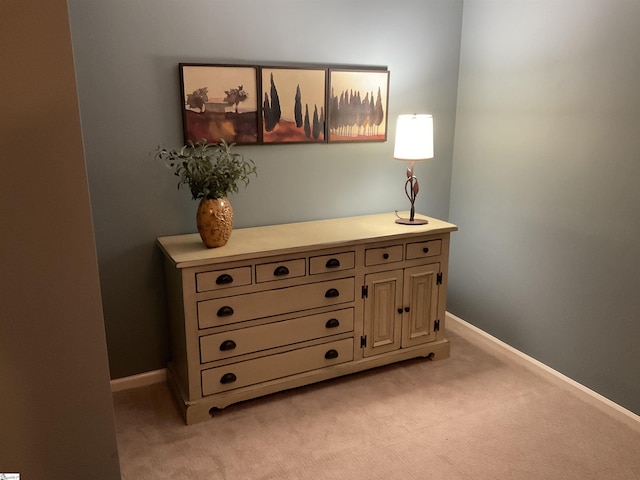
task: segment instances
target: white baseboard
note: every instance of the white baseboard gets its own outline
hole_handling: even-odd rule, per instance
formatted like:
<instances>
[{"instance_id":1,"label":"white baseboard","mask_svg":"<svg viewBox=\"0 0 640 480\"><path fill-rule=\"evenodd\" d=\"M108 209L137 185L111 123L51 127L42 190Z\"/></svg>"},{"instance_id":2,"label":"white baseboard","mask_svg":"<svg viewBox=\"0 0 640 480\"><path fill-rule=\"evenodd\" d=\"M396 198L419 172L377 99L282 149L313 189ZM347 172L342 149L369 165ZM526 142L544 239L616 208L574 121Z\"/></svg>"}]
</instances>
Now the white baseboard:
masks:
<instances>
[{"instance_id":1,"label":"white baseboard","mask_svg":"<svg viewBox=\"0 0 640 480\"><path fill-rule=\"evenodd\" d=\"M635 430L640 431L640 416L630 411L592 390L533 358L523 353L471 324L448 312L447 317L446 329L456 332L463 329L467 333L472 333L476 339L486 346L497 352L507 356L512 360L523 366L540 374L557 385L567 387L587 403L612 416Z\"/></svg>"},{"instance_id":2,"label":"white baseboard","mask_svg":"<svg viewBox=\"0 0 640 480\"><path fill-rule=\"evenodd\" d=\"M167 380L167 376L166 369L161 369L152 371L126 377L111 380L111 388L112 392L116 392L136 388L164 382Z\"/></svg>"},{"instance_id":3,"label":"white baseboard","mask_svg":"<svg viewBox=\"0 0 640 480\"><path fill-rule=\"evenodd\" d=\"M555 384L567 387L589 404L614 417L636 430L640 430L640 416L630 411L583 385L577 382L535 359L521 352L451 313L447 312L447 321L446 328L454 332L461 331L472 334L476 340L496 352L505 355L510 359L542 375ZM161 369L132 376L111 380L111 392L116 392L150 385L167 381L166 369Z\"/></svg>"}]
</instances>

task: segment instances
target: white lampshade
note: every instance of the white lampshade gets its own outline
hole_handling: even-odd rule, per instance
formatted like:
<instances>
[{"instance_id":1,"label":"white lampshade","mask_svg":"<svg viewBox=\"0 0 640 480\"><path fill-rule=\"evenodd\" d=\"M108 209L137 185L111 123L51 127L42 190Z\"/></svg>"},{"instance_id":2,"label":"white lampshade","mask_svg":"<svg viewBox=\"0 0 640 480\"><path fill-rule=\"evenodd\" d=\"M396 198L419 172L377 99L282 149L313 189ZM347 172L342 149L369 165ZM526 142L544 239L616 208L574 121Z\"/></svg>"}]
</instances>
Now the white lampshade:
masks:
<instances>
[{"instance_id":1,"label":"white lampshade","mask_svg":"<svg viewBox=\"0 0 640 480\"><path fill-rule=\"evenodd\" d=\"M398 160L413 161L422 161L434 158L433 123L433 116L426 114L409 114L399 116L397 122L394 153L394 158Z\"/></svg>"}]
</instances>

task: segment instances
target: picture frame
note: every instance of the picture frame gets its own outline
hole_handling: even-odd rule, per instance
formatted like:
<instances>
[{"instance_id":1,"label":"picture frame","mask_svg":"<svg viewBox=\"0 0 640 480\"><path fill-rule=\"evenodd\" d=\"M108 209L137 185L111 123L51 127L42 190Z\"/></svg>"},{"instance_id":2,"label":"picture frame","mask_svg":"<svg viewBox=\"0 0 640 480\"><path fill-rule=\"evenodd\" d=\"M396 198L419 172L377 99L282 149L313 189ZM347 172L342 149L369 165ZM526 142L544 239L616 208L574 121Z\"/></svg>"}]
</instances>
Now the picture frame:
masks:
<instances>
[{"instance_id":1,"label":"picture frame","mask_svg":"<svg viewBox=\"0 0 640 480\"><path fill-rule=\"evenodd\" d=\"M342 142L383 142L387 140L388 113L389 81L390 72L386 69L329 69L329 92L327 100L327 131L329 143Z\"/></svg>"},{"instance_id":2,"label":"picture frame","mask_svg":"<svg viewBox=\"0 0 640 480\"><path fill-rule=\"evenodd\" d=\"M261 132L262 136L261 143L268 144L297 143L326 143L326 116L327 68L315 67L274 67L264 66L260 68L261 88Z\"/></svg>"},{"instance_id":3,"label":"picture frame","mask_svg":"<svg viewBox=\"0 0 640 480\"><path fill-rule=\"evenodd\" d=\"M180 63L179 67L184 143L203 141L210 143L218 143L222 140L240 145L259 143L259 109L258 86L258 66L214 64L198 64Z\"/></svg>"}]
</instances>

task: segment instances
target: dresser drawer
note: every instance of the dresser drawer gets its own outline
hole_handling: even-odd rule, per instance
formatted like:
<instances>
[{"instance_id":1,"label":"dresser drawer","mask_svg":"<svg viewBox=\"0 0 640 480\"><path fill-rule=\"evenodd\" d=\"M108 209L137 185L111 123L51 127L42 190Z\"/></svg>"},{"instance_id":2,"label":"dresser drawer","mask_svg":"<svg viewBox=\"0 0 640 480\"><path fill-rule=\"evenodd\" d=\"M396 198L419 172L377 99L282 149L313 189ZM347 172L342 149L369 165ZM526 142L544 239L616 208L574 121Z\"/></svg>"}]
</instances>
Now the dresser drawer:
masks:
<instances>
[{"instance_id":1,"label":"dresser drawer","mask_svg":"<svg viewBox=\"0 0 640 480\"><path fill-rule=\"evenodd\" d=\"M442 242L440 239L423 242L411 243L407 245L407 251L406 256L407 260L429 257L441 255Z\"/></svg>"},{"instance_id":2,"label":"dresser drawer","mask_svg":"<svg viewBox=\"0 0 640 480\"><path fill-rule=\"evenodd\" d=\"M260 283L285 279L305 276L306 272L306 259L302 258L300 259L290 260L279 262L260 264L256 266L256 282Z\"/></svg>"},{"instance_id":3,"label":"dresser drawer","mask_svg":"<svg viewBox=\"0 0 640 480\"><path fill-rule=\"evenodd\" d=\"M354 308L345 309L252 327L201 337L200 342L201 363L205 363L218 360L260 351L305 341L353 331L354 321Z\"/></svg>"},{"instance_id":4,"label":"dresser drawer","mask_svg":"<svg viewBox=\"0 0 640 480\"><path fill-rule=\"evenodd\" d=\"M351 361L353 360L353 338L342 340L300 349L220 367L205 370L201 372L202 388L203 396L214 394L292 375Z\"/></svg>"},{"instance_id":5,"label":"dresser drawer","mask_svg":"<svg viewBox=\"0 0 640 480\"><path fill-rule=\"evenodd\" d=\"M344 270L353 269L355 264L355 252L351 251L352 252L346 252L328 255L315 256L310 258L310 266L309 271L311 275L316 274L325 273Z\"/></svg>"},{"instance_id":6,"label":"dresser drawer","mask_svg":"<svg viewBox=\"0 0 640 480\"><path fill-rule=\"evenodd\" d=\"M197 273L196 278L197 292L203 292L251 284L251 266L246 266L231 269Z\"/></svg>"},{"instance_id":7,"label":"dresser drawer","mask_svg":"<svg viewBox=\"0 0 640 480\"><path fill-rule=\"evenodd\" d=\"M365 266L371 266L402 261L403 257L403 245L394 245L386 247L372 248L365 250Z\"/></svg>"},{"instance_id":8,"label":"dresser drawer","mask_svg":"<svg viewBox=\"0 0 640 480\"><path fill-rule=\"evenodd\" d=\"M346 278L266 291L233 296L198 302L198 324L201 329L245 321L253 319L306 310L326 306L330 306L354 301L355 284L354 277Z\"/></svg>"}]
</instances>

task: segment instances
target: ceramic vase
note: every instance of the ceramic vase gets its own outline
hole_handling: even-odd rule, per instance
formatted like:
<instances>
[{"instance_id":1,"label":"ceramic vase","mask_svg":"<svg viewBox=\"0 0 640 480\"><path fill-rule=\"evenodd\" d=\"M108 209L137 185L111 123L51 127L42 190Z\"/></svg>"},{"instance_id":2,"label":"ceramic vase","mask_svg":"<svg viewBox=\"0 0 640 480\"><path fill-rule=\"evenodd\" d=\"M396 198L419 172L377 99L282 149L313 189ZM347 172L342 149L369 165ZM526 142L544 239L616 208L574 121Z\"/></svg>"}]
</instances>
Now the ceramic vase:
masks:
<instances>
[{"instance_id":1,"label":"ceramic vase","mask_svg":"<svg viewBox=\"0 0 640 480\"><path fill-rule=\"evenodd\" d=\"M233 211L227 197L213 199L203 198L198 207L196 218L197 222L197 228L203 242L208 248L220 247L226 244L231 235L233 224Z\"/></svg>"}]
</instances>

